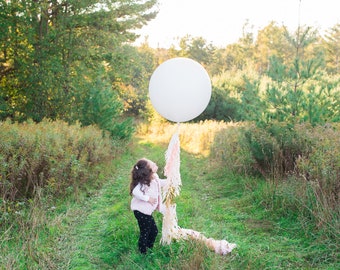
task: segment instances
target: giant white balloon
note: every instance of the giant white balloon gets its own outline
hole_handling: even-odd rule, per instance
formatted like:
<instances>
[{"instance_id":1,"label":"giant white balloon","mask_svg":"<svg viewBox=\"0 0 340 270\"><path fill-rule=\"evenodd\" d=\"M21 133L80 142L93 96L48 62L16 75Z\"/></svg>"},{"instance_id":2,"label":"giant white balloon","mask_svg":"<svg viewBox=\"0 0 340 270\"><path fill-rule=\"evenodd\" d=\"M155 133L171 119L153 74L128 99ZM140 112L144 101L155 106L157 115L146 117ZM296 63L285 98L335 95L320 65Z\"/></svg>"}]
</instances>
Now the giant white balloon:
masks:
<instances>
[{"instance_id":1,"label":"giant white balloon","mask_svg":"<svg viewBox=\"0 0 340 270\"><path fill-rule=\"evenodd\" d=\"M200 115L205 109L210 101L211 93L211 81L207 72L198 62L188 58L174 58L164 62L156 68L150 79L149 86L149 94L152 105L160 115L169 120L175 122L185 122L193 119Z\"/></svg>"}]
</instances>

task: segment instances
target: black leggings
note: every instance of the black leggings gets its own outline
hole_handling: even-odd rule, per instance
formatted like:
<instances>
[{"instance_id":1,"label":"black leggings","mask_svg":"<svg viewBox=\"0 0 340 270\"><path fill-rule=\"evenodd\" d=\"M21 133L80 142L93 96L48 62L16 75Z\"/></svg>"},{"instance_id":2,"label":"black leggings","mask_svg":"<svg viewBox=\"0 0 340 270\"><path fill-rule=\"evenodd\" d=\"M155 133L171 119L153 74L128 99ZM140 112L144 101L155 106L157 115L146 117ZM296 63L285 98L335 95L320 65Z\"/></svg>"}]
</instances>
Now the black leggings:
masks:
<instances>
[{"instance_id":1,"label":"black leggings","mask_svg":"<svg viewBox=\"0 0 340 270\"><path fill-rule=\"evenodd\" d=\"M138 244L139 250L141 253L145 254L148 248L152 248L154 244L158 231L154 218L150 215L146 215L136 210L134 210L134 214L138 222L140 233Z\"/></svg>"}]
</instances>

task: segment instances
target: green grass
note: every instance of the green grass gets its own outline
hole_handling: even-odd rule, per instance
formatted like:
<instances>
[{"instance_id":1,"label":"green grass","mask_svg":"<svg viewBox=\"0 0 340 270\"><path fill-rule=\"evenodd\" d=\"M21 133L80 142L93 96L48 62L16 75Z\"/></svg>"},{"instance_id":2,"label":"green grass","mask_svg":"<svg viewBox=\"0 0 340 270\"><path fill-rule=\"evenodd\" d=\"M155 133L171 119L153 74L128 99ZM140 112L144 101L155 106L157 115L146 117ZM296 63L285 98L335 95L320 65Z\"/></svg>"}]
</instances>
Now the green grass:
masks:
<instances>
[{"instance_id":1,"label":"green grass","mask_svg":"<svg viewBox=\"0 0 340 270\"><path fill-rule=\"evenodd\" d=\"M225 239L238 245L230 255L222 256L214 253L198 242L192 241L180 241L164 246L157 242L152 252L145 256L139 254L137 247L138 235L137 223L129 207L131 197L128 194L131 167L140 157L146 157L157 162L160 168L164 168L164 155L167 145L158 145L139 140L117 159L114 160L108 169L111 173L102 187L87 197L80 198L76 201L60 202L53 213L43 212L48 218L48 222L37 222L35 238L25 244L31 243L32 255L20 248L14 240L19 240L7 234L8 242L1 241L2 252L7 242L7 254L14 259L10 261L4 259L6 254L0 256L5 261L1 264L5 270L9 265L13 269L130 269L242 269L340 269L338 246L334 243L324 241L321 235L310 236L304 233L302 221L298 217L273 214L262 206L259 196L266 183L259 179L240 177L218 168L208 159L181 151L181 165L182 187L180 196L176 198L178 223L181 227L196 230L216 239ZM154 216L161 232L162 215L156 212ZM16 256L15 249L20 250Z\"/></svg>"}]
</instances>

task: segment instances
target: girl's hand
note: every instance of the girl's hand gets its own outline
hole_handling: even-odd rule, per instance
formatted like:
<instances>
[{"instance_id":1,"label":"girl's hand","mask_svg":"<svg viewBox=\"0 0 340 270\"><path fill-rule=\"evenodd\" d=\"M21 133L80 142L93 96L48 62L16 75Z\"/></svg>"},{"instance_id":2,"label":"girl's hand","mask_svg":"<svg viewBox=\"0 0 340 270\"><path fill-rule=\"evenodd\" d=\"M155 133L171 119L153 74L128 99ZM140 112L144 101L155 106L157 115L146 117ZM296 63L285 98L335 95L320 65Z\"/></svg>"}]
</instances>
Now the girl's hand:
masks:
<instances>
[{"instance_id":1,"label":"girl's hand","mask_svg":"<svg viewBox=\"0 0 340 270\"><path fill-rule=\"evenodd\" d=\"M157 199L152 197L150 197L148 201L150 204L155 204L157 201Z\"/></svg>"}]
</instances>

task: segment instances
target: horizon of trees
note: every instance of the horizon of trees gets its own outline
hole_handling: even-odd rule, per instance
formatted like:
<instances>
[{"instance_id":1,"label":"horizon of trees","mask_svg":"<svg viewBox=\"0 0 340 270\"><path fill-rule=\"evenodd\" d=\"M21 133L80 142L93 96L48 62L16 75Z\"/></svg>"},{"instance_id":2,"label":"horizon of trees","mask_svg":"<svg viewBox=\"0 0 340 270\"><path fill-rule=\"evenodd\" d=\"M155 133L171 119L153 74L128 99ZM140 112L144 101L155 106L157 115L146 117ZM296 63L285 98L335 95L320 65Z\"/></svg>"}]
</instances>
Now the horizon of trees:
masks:
<instances>
[{"instance_id":1,"label":"horizon of trees","mask_svg":"<svg viewBox=\"0 0 340 270\"><path fill-rule=\"evenodd\" d=\"M147 41L139 47L139 51L152 51L156 57L158 64L172 57L189 57L201 63L207 70L211 77L213 86L212 98L206 110L197 120L212 119L230 121L242 121L246 120L267 122L271 120L302 122L306 121L313 124L339 121L340 68L339 64L340 50L340 23L328 30L323 38L315 28L308 26L299 26L296 31L292 33L284 26L280 26L274 21L258 31L256 39L250 25L245 24L242 35L237 43L227 45L225 48L218 48L207 42L201 37L192 37L188 35L182 38L178 45L174 45L167 49L159 48L153 49L148 46Z\"/></svg>"},{"instance_id":2,"label":"horizon of trees","mask_svg":"<svg viewBox=\"0 0 340 270\"><path fill-rule=\"evenodd\" d=\"M101 5L92 0L81 1L61 0L37 2L33 1L0 1L0 20L3 30L0 34L0 120L9 119L20 122L29 119L39 122L44 118L59 119L72 123L79 120L83 125L95 124L119 138L128 137L131 132L131 123L126 117L151 117L153 112L148 99L148 83L154 69L165 60L175 57L186 57L194 59L205 67L211 77L213 86L212 98L205 112L197 120L212 119L228 121L282 121L309 122L313 124L339 121L339 89L340 23L329 29L323 38L315 28L308 26L301 26L293 33L289 32L285 26L280 26L274 21L258 31L256 37L247 23L238 42L219 48L200 37L185 36L176 44L167 49L162 48L152 49L146 41L139 46L130 45L137 39L134 30L140 28L157 15L157 0L140 0L100 1Z\"/></svg>"}]
</instances>

